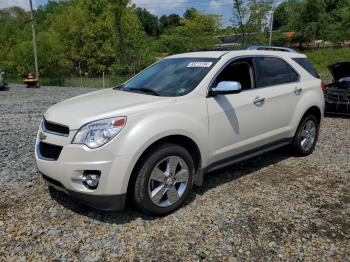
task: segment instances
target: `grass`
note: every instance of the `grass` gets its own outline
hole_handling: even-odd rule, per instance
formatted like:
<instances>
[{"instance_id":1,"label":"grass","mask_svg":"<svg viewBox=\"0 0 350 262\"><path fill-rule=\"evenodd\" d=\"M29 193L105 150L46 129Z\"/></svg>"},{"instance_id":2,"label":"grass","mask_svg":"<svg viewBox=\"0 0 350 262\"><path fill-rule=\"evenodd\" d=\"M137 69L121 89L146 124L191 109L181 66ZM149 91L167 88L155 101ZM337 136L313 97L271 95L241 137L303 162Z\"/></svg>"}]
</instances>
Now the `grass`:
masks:
<instances>
[{"instance_id":1,"label":"grass","mask_svg":"<svg viewBox=\"0 0 350 262\"><path fill-rule=\"evenodd\" d=\"M305 51L304 54L307 55L314 67L321 77L322 80L326 83L330 83L333 81L332 77L327 68L327 66L338 62L350 61L350 48L326 48L322 49L317 49L309 51Z\"/></svg>"}]
</instances>

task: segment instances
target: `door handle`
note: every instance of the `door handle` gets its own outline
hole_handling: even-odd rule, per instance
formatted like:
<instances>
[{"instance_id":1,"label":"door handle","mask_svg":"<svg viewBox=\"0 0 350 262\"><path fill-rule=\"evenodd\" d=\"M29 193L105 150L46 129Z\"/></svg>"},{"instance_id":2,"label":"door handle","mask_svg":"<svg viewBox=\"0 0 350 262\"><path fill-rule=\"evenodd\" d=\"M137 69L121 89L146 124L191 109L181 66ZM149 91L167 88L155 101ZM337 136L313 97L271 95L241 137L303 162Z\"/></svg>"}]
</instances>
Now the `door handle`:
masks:
<instances>
[{"instance_id":1,"label":"door handle","mask_svg":"<svg viewBox=\"0 0 350 262\"><path fill-rule=\"evenodd\" d=\"M265 100L265 98L256 97L254 101L254 103L256 106L260 106L264 104Z\"/></svg>"},{"instance_id":2,"label":"door handle","mask_svg":"<svg viewBox=\"0 0 350 262\"><path fill-rule=\"evenodd\" d=\"M294 92L296 95L300 95L301 94L303 89L301 88L295 87Z\"/></svg>"}]
</instances>

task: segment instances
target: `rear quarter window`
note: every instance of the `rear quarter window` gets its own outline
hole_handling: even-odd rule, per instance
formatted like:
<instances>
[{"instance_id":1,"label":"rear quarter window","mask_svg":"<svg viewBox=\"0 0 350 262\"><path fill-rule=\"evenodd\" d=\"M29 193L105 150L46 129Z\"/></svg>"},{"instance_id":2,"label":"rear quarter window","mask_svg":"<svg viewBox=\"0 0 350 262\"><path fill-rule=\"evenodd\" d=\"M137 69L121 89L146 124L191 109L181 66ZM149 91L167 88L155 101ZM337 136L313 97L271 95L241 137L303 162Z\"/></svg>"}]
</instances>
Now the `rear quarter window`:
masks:
<instances>
[{"instance_id":1,"label":"rear quarter window","mask_svg":"<svg viewBox=\"0 0 350 262\"><path fill-rule=\"evenodd\" d=\"M301 66L309 73L316 78L320 78L318 74L312 65L307 58L292 58L293 60Z\"/></svg>"}]
</instances>

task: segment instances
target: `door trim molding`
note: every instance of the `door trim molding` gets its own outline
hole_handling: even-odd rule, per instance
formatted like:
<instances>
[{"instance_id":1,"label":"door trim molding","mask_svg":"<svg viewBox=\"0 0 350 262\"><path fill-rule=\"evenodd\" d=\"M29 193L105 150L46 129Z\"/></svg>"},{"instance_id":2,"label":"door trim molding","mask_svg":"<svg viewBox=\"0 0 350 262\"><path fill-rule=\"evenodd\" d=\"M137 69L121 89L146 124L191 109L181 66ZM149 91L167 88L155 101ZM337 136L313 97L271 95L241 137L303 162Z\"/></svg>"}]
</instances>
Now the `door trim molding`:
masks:
<instances>
[{"instance_id":1,"label":"door trim molding","mask_svg":"<svg viewBox=\"0 0 350 262\"><path fill-rule=\"evenodd\" d=\"M223 168L234 164L260 155L284 146L291 144L293 140L293 138L285 138L262 146L230 157L218 161L211 164L203 169L203 173L206 173L218 170Z\"/></svg>"}]
</instances>

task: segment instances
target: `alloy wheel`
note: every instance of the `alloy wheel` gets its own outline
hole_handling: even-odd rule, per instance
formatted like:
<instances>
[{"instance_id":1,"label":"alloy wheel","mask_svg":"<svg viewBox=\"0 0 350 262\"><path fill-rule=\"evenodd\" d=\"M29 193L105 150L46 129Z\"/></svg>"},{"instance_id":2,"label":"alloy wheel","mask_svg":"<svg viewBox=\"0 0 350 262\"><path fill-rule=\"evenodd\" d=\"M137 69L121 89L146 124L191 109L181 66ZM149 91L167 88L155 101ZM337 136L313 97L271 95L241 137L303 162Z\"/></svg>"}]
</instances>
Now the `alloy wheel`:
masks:
<instances>
[{"instance_id":1,"label":"alloy wheel","mask_svg":"<svg viewBox=\"0 0 350 262\"><path fill-rule=\"evenodd\" d=\"M181 157L177 156L168 156L160 161L153 169L150 176L148 184L148 193L150 198L154 204L160 207L168 207L174 204L179 200L186 190L189 182L189 169L187 164Z\"/></svg>"},{"instance_id":2,"label":"alloy wheel","mask_svg":"<svg viewBox=\"0 0 350 262\"><path fill-rule=\"evenodd\" d=\"M301 147L303 151L309 151L312 147L316 138L316 126L314 121L313 120L309 120L305 122L302 128L300 142Z\"/></svg>"}]
</instances>

